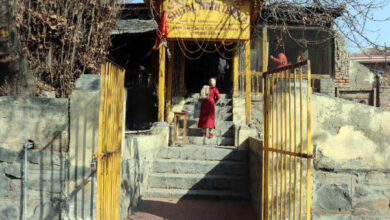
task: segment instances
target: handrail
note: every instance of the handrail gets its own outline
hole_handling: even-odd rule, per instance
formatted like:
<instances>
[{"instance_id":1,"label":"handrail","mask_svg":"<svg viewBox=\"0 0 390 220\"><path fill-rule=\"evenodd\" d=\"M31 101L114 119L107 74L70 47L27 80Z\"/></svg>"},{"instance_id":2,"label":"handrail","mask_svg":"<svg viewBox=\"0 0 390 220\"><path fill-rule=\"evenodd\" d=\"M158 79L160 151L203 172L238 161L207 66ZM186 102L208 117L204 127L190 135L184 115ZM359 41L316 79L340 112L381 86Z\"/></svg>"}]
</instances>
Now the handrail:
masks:
<instances>
[{"instance_id":1,"label":"handrail","mask_svg":"<svg viewBox=\"0 0 390 220\"><path fill-rule=\"evenodd\" d=\"M273 69L269 71L263 73L263 77L265 75L267 75L280 72L287 70L298 68L304 66L308 63L308 60L307 60L293 64L288 65L283 67Z\"/></svg>"}]
</instances>

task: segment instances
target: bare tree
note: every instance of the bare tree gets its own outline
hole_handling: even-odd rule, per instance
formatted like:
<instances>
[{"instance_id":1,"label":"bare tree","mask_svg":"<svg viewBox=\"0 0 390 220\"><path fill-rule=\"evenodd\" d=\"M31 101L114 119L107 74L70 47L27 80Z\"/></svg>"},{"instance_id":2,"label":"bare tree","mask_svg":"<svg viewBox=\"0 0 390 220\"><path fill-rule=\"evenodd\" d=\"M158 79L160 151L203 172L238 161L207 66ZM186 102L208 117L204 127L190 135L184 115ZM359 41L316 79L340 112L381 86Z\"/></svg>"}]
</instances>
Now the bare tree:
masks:
<instances>
[{"instance_id":1,"label":"bare tree","mask_svg":"<svg viewBox=\"0 0 390 220\"><path fill-rule=\"evenodd\" d=\"M16 23L22 48L22 54L27 56L30 70L30 74L34 74L37 78L36 89L36 94L39 94L43 90L55 91L57 97L67 97L72 89L77 78L84 73L100 73L99 64L105 59L110 41L110 32L117 22L119 11L119 1L114 0L17 0Z\"/></svg>"},{"instance_id":2,"label":"bare tree","mask_svg":"<svg viewBox=\"0 0 390 220\"><path fill-rule=\"evenodd\" d=\"M380 45L376 39L370 39L367 34L371 31L367 25L368 22L390 22L390 16L381 20L375 18L374 13L390 3L388 0L268 0L265 2L259 0L259 14L258 19L270 23L277 23L280 25L287 25L292 22L298 23L309 26L313 25L322 27L327 31L333 35L337 30L340 33L353 44L361 48L367 46L377 48L385 48L384 45Z\"/></svg>"}]
</instances>

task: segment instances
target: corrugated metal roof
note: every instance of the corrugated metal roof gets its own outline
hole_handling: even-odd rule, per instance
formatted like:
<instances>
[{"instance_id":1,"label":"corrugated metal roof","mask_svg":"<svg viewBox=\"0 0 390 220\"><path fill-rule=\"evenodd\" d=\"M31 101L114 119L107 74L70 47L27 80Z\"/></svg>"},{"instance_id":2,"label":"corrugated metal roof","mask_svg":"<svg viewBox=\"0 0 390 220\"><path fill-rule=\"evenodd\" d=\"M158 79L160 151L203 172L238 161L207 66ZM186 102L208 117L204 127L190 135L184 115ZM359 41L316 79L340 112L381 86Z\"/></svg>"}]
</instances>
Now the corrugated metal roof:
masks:
<instances>
[{"instance_id":1,"label":"corrugated metal roof","mask_svg":"<svg viewBox=\"0 0 390 220\"><path fill-rule=\"evenodd\" d=\"M143 33L156 30L158 26L155 20L149 20L133 19L130 19L126 20L119 20L116 26L111 32L112 35L127 34Z\"/></svg>"}]
</instances>

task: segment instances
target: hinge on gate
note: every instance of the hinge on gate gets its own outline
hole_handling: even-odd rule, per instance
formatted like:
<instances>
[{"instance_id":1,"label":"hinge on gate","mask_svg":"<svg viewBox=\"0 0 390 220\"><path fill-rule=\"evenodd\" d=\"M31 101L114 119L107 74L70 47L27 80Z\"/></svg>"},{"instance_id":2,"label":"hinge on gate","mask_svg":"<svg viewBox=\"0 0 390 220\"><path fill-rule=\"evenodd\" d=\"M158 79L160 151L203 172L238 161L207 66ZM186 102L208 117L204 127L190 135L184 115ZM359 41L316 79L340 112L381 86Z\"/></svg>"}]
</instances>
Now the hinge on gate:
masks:
<instances>
[{"instance_id":1,"label":"hinge on gate","mask_svg":"<svg viewBox=\"0 0 390 220\"><path fill-rule=\"evenodd\" d=\"M98 153L93 153L92 158L90 165L92 171L96 171L97 169L97 165Z\"/></svg>"}]
</instances>

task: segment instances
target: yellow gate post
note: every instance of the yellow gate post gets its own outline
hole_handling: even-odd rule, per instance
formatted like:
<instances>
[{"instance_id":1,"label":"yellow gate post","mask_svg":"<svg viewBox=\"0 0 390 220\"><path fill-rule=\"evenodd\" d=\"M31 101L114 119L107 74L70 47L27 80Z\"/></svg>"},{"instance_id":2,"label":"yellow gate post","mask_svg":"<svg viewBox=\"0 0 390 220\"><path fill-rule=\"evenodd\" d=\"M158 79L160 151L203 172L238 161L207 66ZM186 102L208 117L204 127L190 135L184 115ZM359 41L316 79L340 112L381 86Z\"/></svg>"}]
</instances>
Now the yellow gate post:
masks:
<instances>
[{"instance_id":1,"label":"yellow gate post","mask_svg":"<svg viewBox=\"0 0 390 220\"><path fill-rule=\"evenodd\" d=\"M125 73L124 69L118 67L110 63L106 63L101 66L101 88L99 112L99 126L98 149L97 154L93 155L97 160L97 178L96 215L98 220L104 220L108 219L113 220L119 220L120 194L121 159L122 129L123 122L124 86L124 77Z\"/></svg>"},{"instance_id":2,"label":"yellow gate post","mask_svg":"<svg viewBox=\"0 0 390 220\"><path fill-rule=\"evenodd\" d=\"M263 27L262 34L262 65L262 69L263 73L267 71L268 69L268 38L267 27ZM263 87L264 85L264 79L263 81ZM264 92L264 89L263 90Z\"/></svg>"},{"instance_id":3,"label":"yellow gate post","mask_svg":"<svg viewBox=\"0 0 390 220\"><path fill-rule=\"evenodd\" d=\"M159 49L159 72L158 77L159 75L158 82L158 120L159 122L163 122L164 120L164 99L165 93L164 95L165 87L165 47L163 46L162 45Z\"/></svg>"},{"instance_id":4,"label":"yellow gate post","mask_svg":"<svg viewBox=\"0 0 390 220\"><path fill-rule=\"evenodd\" d=\"M233 95L237 95L238 93L238 74L239 66L238 49L238 44L233 52ZM239 42L236 43L239 44Z\"/></svg>"},{"instance_id":5,"label":"yellow gate post","mask_svg":"<svg viewBox=\"0 0 390 220\"><path fill-rule=\"evenodd\" d=\"M245 93L246 113L246 124L249 125L251 121L251 80L250 53L250 40L246 40L248 41L245 41Z\"/></svg>"},{"instance_id":6,"label":"yellow gate post","mask_svg":"<svg viewBox=\"0 0 390 220\"><path fill-rule=\"evenodd\" d=\"M167 86L166 100L165 111L165 121L169 123L169 116L171 109L172 90L172 82L173 68L174 50L174 41L170 41L169 44L169 48L171 55L168 63L168 67Z\"/></svg>"},{"instance_id":7,"label":"yellow gate post","mask_svg":"<svg viewBox=\"0 0 390 220\"><path fill-rule=\"evenodd\" d=\"M264 88L263 93L263 141L262 206L262 219L296 219L311 218L311 161L313 157L311 149L311 105L310 101L311 93L311 70L310 61L302 62L269 71L263 73ZM306 106L304 110L304 90L306 90ZM303 67L308 66L307 74L303 74ZM303 169L304 165L304 160L306 160L306 175ZM307 79L307 86L304 85L303 78ZM306 210L304 211L304 204L306 204ZM307 187L302 187L305 182ZM298 74L296 69L300 69ZM306 119L306 127L304 123Z\"/></svg>"}]
</instances>

